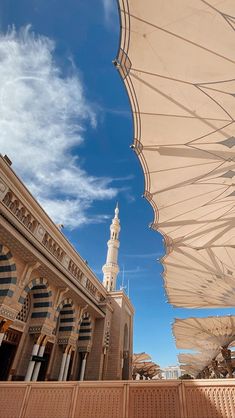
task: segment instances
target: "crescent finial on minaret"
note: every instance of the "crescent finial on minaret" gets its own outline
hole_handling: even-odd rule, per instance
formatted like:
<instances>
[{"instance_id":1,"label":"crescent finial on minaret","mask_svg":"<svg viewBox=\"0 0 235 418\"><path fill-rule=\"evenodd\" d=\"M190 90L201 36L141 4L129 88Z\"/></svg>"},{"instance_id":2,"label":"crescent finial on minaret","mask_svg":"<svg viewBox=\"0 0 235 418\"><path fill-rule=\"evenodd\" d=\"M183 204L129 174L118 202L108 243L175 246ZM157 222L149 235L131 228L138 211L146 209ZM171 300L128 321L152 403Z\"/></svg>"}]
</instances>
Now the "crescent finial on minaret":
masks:
<instances>
[{"instance_id":1,"label":"crescent finial on minaret","mask_svg":"<svg viewBox=\"0 0 235 418\"><path fill-rule=\"evenodd\" d=\"M116 204L115 213L115 217L118 217L119 211L118 201Z\"/></svg>"}]
</instances>

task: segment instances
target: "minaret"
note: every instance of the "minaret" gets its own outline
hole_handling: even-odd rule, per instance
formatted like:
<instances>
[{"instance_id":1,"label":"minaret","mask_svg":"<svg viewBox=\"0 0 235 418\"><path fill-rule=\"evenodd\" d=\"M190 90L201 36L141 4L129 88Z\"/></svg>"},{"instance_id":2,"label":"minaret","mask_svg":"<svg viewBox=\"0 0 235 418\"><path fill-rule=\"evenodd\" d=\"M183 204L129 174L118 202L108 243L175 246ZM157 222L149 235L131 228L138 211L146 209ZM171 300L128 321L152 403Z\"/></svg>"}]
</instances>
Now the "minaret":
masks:
<instances>
[{"instance_id":1,"label":"minaret","mask_svg":"<svg viewBox=\"0 0 235 418\"><path fill-rule=\"evenodd\" d=\"M107 244L108 248L106 262L102 269L104 275L103 278L103 284L108 291L116 291L116 282L117 276L119 272L119 267L117 263L118 257L118 251L120 243L118 239L120 230L120 222L118 216L119 212L118 203L115 209L115 215L110 226L110 238Z\"/></svg>"}]
</instances>

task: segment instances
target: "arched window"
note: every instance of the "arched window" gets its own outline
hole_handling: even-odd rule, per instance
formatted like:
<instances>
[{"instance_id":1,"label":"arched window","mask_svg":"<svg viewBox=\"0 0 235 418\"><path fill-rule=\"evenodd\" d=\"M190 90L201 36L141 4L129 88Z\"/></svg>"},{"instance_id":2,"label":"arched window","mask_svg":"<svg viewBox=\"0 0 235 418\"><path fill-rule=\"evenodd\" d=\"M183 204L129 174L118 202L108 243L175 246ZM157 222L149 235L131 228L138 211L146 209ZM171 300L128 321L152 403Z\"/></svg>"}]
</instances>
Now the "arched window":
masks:
<instances>
[{"instance_id":1,"label":"arched window","mask_svg":"<svg viewBox=\"0 0 235 418\"><path fill-rule=\"evenodd\" d=\"M73 302L70 300L64 300L60 306L58 324L58 329L59 333L68 333L73 331L74 329L75 318L75 314L73 306Z\"/></svg>"},{"instance_id":2,"label":"arched window","mask_svg":"<svg viewBox=\"0 0 235 418\"><path fill-rule=\"evenodd\" d=\"M30 292L31 306L31 318L48 318L51 316L52 298L52 293L49 287L47 280L44 278L35 278L25 287L18 301L22 304L21 312L23 309L23 305L27 306L26 298Z\"/></svg>"},{"instance_id":3,"label":"arched window","mask_svg":"<svg viewBox=\"0 0 235 418\"><path fill-rule=\"evenodd\" d=\"M84 313L82 319L82 321L80 325L79 334L79 341L90 341L92 336L92 325L91 318L89 313Z\"/></svg>"}]
</instances>

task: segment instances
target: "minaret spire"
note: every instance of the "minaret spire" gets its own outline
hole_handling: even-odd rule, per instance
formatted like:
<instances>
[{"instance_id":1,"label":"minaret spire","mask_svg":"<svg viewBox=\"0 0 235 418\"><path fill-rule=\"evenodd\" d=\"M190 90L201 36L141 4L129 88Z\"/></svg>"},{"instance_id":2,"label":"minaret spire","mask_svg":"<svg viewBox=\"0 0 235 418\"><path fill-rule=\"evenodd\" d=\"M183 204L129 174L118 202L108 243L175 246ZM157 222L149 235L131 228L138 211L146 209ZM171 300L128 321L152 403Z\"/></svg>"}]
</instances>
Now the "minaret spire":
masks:
<instances>
[{"instance_id":1,"label":"minaret spire","mask_svg":"<svg viewBox=\"0 0 235 418\"><path fill-rule=\"evenodd\" d=\"M112 291L116 290L116 282L117 276L119 272L118 259L118 250L120 245L119 238L120 228L119 211L118 202L115 209L115 215L110 226L110 238L107 244L108 248L106 262L102 268L103 274L103 284L108 291Z\"/></svg>"}]
</instances>

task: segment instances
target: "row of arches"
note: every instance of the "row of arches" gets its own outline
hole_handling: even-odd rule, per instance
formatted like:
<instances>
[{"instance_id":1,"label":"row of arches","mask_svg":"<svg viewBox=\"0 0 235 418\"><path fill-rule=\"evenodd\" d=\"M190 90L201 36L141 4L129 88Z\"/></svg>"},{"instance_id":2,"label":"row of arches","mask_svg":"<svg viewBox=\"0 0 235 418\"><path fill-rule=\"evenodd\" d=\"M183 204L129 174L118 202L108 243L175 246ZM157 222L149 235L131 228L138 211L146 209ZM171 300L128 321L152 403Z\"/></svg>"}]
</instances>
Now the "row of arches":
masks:
<instances>
[{"instance_id":1,"label":"row of arches","mask_svg":"<svg viewBox=\"0 0 235 418\"><path fill-rule=\"evenodd\" d=\"M16 319L26 322L30 313L31 319L50 318L56 323L60 312L63 318L61 318L60 331L74 331L76 327L75 321L79 314L79 307L75 307L74 303L71 298L66 298L58 303L56 307L54 303L55 297L47 279L43 277L37 277L30 280L24 287L17 299L20 309ZM0 244L0 302L4 303L6 297L13 300L20 281L20 277L17 277L17 270L13 255L7 247ZM89 329L91 330L91 325L88 319L88 313L86 313L86 319L85 323L89 322L89 326L86 330L86 337Z\"/></svg>"},{"instance_id":2,"label":"row of arches","mask_svg":"<svg viewBox=\"0 0 235 418\"><path fill-rule=\"evenodd\" d=\"M117 337L121 341L118 349L110 344L111 335L110 318L91 315L92 311L78 295L79 299L70 290L63 287L58 287L58 281L39 276L40 269L36 265L23 264L21 259L13 255L7 247L0 245L0 308L4 306L15 313L15 319L10 321L0 314L0 380L82 380L84 376L88 378L99 378L105 376L109 378L115 378L116 374L124 379L129 378L130 362L130 322L123 324L120 313L120 305L113 301L113 310L117 309L118 314L112 317L112 329L117 330ZM116 364L109 369L108 365L113 363L113 359ZM78 300L84 303L79 304ZM116 350L120 349L121 353Z\"/></svg>"},{"instance_id":3,"label":"row of arches","mask_svg":"<svg viewBox=\"0 0 235 418\"><path fill-rule=\"evenodd\" d=\"M52 353L56 361L52 369L54 379L59 377L60 370L56 363L60 364L65 353L68 368L62 377L65 381L68 376L76 350L81 346L81 352L86 351L88 344L91 344L94 325L94 321L89 312L85 311L69 297L58 296L58 289L50 285L49 281L43 277L33 277L20 289L19 285L21 278L17 276L17 265L11 252L7 247L0 245L0 303L9 306L18 306L18 313L0 341L0 380L15 379L23 380L28 375L30 380L45 380ZM11 370L17 356L19 366L15 375ZM7 323L1 316L0 322ZM38 344L38 351L34 346ZM38 365L41 356L40 368Z\"/></svg>"},{"instance_id":4,"label":"row of arches","mask_svg":"<svg viewBox=\"0 0 235 418\"><path fill-rule=\"evenodd\" d=\"M36 318L52 318L53 321L58 327L59 332L78 332L77 328L79 328L80 332L84 334L85 339L91 339L92 325L91 315L87 312L83 314L82 321L77 321L78 313L71 298L64 298L57 307L53 309L52 302L52 293L46 279L41 279L38 285L38 279L34 279L24 290L23 295L19 299L22 307L17 316L16 319L26 323L29 318L35 319Z\"/></svg>"}]
</instances>

